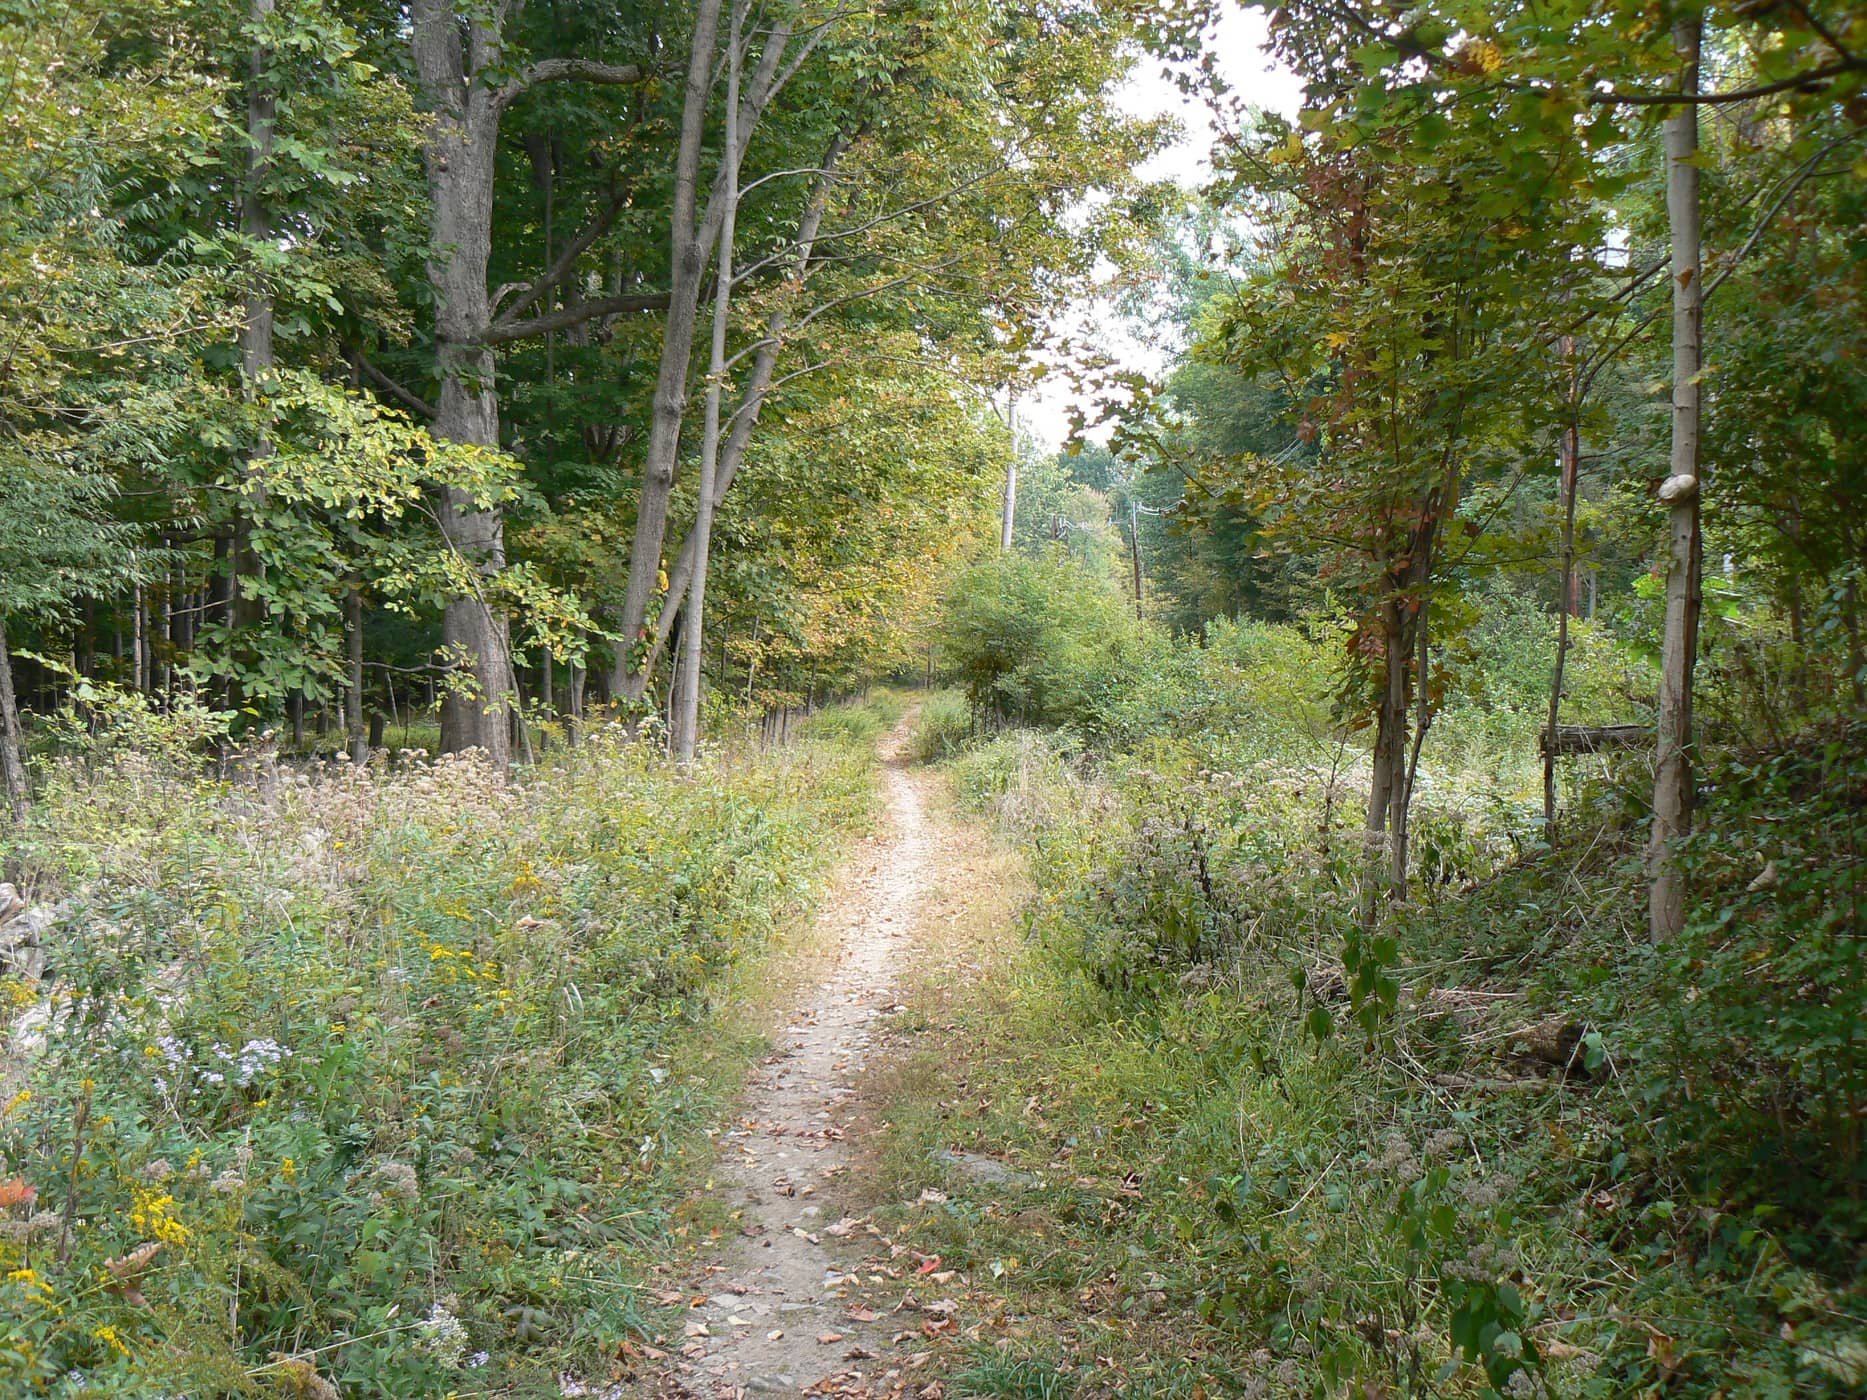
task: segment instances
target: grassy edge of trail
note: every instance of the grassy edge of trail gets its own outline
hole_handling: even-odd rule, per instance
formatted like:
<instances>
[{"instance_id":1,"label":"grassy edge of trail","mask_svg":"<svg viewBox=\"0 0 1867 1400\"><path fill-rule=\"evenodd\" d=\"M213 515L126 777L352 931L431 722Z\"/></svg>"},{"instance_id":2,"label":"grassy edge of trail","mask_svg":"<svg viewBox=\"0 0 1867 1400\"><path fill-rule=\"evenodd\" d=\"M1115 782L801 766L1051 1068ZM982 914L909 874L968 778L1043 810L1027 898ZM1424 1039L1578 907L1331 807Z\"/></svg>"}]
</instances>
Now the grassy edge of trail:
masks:
<instances>
[{"instance_id":1,"label":"grassy edge of trail","mask_svg":"<svg viewBox=\"0 0 1867 1400\"><path fill-rule=\"evenodd\" d=\"M963 1303L948 1393L997 1398L1180 1397L1774 1395L1842 1396L1867 1373L1858 1330L1860 1275L1840 1235L1807 1223L1849 1209L1845 1190L1820 1201L1796 1195L1792 1155L1771 1174L1763 1137L1746 1146L1702 1130L1690 1104L1663 1095L1673 1055L1701 1064L1699 1116L1713 1112L1717 1062L1688 1040L1748 1029L1740 1019L1700 1025L1704 1002L1733 995L1702 959L1692 965L1703 998L1666 996L1687 978L1642 937L1639 836L1615 809L1583 814L1557 846L1462 888L1429 893L1401 920L1380 966L1398 981L1392 1006L1363 1031L1341 978L1338 936L1303 907L1263 904L1222 958L1144 973L1204 877L1209 900L1276 891L1279 875L1246 834L1235 865L1190 824L1147 819L1166 795L1212 784L1152 753L1146 774L1074 762L1041 734L986 739L943 764L963 810L988 819L1029 870L1032 894L1010 928L960 922L957 946L922 964L904 999L925 1010L882 1091L890 1121L870 1187L875 1222L899 1245L951 1272ZM1848 838L1834 808L1848 787L1814 781L1819 753L1791 775L1805 807L1777 803L1773 837L1784 852L1808 842L1811 868L1838 868L1819 844ZM1708 841L1730 857L1706 877L1717 898L1758 906L1771 894L1732 832L1748 829L1752 800L1733 782L1706 809ZM1566 1076L1534 1033L1580 1031ZM1243 812L1271 811L1272 788L1253 788ZM1793 925L1807 913L1783 895L1779 919ZM1335 1030L1319 1042L1311 1018L1320 1006Z\"/></svg>"},{"instance_id":2,"label":"grassy edge of trail","mask_svg":"<svg viewBox=\"0 0 1867 1400\"><path fill-rule=\"evenodd\" d=\"M32 823L0 853L36 899L56 908L45 984L1 979L23 1068L0 1109L0 1391L67 1398L208 1395L406 1397L557 1394L560 1373L607 1383L651 1324L640 1288L756 1042L729 1029L770 948L806 925L823 877L871 820L877 796L875 744L902 712L897 696L823 712L785 749L721 748L688 776L610 731L502 786L474 760L415 762L388 774L341 765L284 772L273 793L199 781L133 752L98 753L50 771Z\"/></svg>"}]
</instances>

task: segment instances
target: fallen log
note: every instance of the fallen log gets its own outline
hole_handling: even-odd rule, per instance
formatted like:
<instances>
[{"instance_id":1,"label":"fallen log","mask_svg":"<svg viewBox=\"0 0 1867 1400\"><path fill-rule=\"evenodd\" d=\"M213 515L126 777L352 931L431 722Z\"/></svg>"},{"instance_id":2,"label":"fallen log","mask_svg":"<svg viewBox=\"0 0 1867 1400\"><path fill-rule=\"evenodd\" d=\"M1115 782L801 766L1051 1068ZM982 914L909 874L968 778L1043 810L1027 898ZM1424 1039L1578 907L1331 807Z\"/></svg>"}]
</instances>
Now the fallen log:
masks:
<instances>
[{"instance_id":1,"label":"fallen log","mask_svg":"<svg viewBox=\"0 0 1867 1400\"><path fill-rule=\"evenodd\" d=\"M1646 725L1628 723L1597 726L1571 725L1556 725L1553 737L1546 728L1539 736L1539 748L1541 752L1558 756L1639 747L1651 741L1651 731Z\"/></svg>"}]
</instances>

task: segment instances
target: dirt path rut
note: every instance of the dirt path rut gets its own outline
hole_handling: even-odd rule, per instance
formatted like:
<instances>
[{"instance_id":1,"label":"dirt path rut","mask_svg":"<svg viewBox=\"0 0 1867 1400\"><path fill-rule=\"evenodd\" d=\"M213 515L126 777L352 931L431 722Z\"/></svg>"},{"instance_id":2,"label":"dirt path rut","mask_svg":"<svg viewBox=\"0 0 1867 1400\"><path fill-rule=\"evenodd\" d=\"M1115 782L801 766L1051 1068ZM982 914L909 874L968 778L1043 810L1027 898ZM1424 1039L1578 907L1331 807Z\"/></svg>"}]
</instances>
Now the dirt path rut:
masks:
<instances>
[{"instance_id":1,"label":"dirt path rut","mask_svg":"<svg viewBox=\"0 0 1867 1400\"><path fill-rule=\"evenodd\" d=\"M902 756L912 714L882 746L886 816L882 831L864 845L832 901L818 914L818 939L831 949L829 976L804 990L776 1039L778 1047L747 1084L739 1121L724 1134L715 1188L728 1207L740 1212L739 1231L724 1251L693 1266L685 1328L652 1388L659 1395L725 1400L764 1395L898 1396L915 1394L916 1348L902 1344L918 1336L925 1321L867 1301L890 1280L863 1267L884 1243L864 1222L842 1216L835 1202L853 1159L848 1136L857 1114L856 1079L877 1047L883 1019L898 1009L892 990L936 862L936 834L924 808L923 778L906 767Z\"/></svg>"}]
</instances>

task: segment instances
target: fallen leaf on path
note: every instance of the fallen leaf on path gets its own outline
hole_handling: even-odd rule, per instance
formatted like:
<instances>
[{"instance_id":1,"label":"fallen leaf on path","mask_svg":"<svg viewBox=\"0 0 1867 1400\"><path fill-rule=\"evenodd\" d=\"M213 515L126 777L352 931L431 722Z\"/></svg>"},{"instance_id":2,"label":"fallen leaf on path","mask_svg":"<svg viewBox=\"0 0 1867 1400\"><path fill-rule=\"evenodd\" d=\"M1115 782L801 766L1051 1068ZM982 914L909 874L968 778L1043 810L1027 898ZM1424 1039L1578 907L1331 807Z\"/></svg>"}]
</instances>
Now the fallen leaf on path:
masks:
<instances>
[{"instance_id":1,"label":"fallen leaf on path","mask_svg":"<svg viewBox=\"0 0 1867 1400\"><path fill-rule=\"evenodd\" d=\"M826 1332L818 1335L816 1339L819 1345L832 1345L844 1339L844 1334L836 1332Z\"/></svg>"}]
</instances>

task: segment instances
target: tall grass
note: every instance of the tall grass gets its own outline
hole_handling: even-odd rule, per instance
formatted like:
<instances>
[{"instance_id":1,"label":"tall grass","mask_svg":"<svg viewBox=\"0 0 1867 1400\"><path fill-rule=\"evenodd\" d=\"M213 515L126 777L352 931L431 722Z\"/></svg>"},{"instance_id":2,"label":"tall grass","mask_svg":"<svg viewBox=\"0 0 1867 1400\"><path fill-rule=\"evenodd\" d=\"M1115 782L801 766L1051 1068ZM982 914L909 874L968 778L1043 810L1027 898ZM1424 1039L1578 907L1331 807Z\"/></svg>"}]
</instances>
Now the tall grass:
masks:
<instances>
[{"instance_id":1,"label":"tall grass","mask_svg":"<svg viewBox=\"0 0 1867 1400\"><path fill-rule=\"evenodd\" d=\"M0 1394L117 1397L227 1394L368 1397L555 1394L561 1370L601 1380L645 1324L639 1291L644 1251L664 1236L683 1160L718 1096L696 1053L724 975L811 901L815 878L872 804L871 746L880 716L821 716L804 742L773 753L721 753L686 776L612 729L507 785L472 758L419 762L394 774L342 765L283 771L270 790L205 782L133 750L53 769L33 818L3 853L42 898L60 900L45 988L9 983L22 1069L0 1098Z\"/></svg>"}]
</instances>

